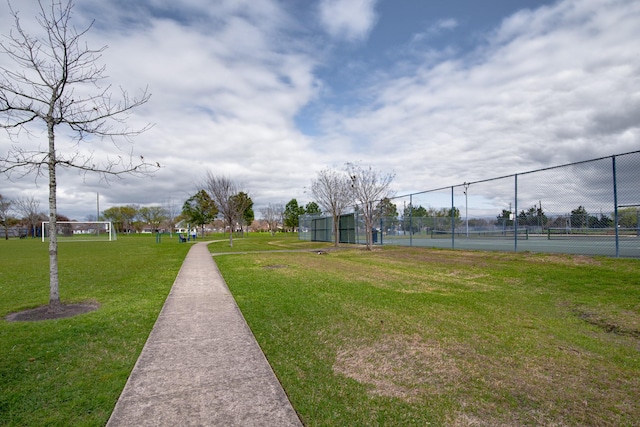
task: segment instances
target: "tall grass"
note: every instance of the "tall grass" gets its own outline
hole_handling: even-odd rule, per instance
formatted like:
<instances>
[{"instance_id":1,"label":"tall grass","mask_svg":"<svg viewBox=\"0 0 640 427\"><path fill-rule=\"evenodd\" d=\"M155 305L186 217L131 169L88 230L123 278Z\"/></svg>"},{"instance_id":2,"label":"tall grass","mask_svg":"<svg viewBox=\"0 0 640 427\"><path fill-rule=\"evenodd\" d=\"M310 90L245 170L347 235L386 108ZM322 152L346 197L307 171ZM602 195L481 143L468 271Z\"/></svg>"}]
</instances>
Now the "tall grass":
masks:
<instances>
[{"instance_id":1,"label":"tall grass","mask_svg":"<svg viewBox=\"0 0 640 427\"><path fill-rule=\"evenodd\" d=\"M10 322L0 320L0 425L15 426L46 425L57 426L105 424L154 323L189 248L190 244L178 244L176 239L163 238L162 243L157 244L154 236L120 236L115 242L84 242L60 243L59 248L60 292L63 303L98 302L99 310L72 318L37 322ZM48 303L48 245L36 239L0 241L0 318L8 314Z\"/></svg>"},{"instance_id":2,"label":"tall grass","mask_svg":"<svg viewBox=\"0 0 640 427\"><path fill-rule=\"evenodd\" d=\"M386 247L377 251L347 250L320 255L312 253L264 253L219 256L215 258L244 315L306 426L394 425L500 426L525 425L637 425L640 418L640 269L639 261L559 255L470 252Z\"/></svg>"}]
</instances>

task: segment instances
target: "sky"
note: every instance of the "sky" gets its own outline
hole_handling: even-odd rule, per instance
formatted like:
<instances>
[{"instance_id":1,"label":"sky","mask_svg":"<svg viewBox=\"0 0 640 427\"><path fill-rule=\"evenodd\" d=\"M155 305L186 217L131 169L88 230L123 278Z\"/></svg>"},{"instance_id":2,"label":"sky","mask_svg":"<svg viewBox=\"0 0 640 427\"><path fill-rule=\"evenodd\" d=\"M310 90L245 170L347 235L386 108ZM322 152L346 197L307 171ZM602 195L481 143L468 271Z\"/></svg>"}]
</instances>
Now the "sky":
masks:
<instances>
[{"instance_id":1,"label":"sky","mask_svg":"<svg viewBox=\"0 0 640 427\"><path fill-rule=\"evenodd\" d=\"M66 130L59 130L60 149L90 151L96 158L133 153L161 166L152 178L125 176L105 181L98 176L60 169L58 181L58 212L81 221L96 214L98 199L101 211L112 206L179 204L197 192L207 172L232 178L251 196L257 214L269 203L285 204L294 197L302 206L313 199L308 189L319 171L328 167L342 169L346 162L357 162L396 175L391 188L399 195L637 150L640 145L640 0L494 0L482 3L476 0L421 1L411 0L152 0L76 0L72 22L80 29L95 21L84 39L90 48L108 47L99 59L116 96L120 86L133 95L148 86L150 100L127 116L131 128L154 125L131 142L94 139L76 146L65 144ZM41 200L41 209L47 212L47 178L15 175L0 178L0 194L9 198L33 196ZM25 29L35 32L36 0L12 1ZM46 143L46 132L34 127L29 137L22 134L14 143L36 148ZM7 35L12 25L7 4L0 1L0 33ZM6 155L12 143L4 131L0 135L0 156ZM2 55L0 65L13 66Z\"/></svg>"}]
</instances>

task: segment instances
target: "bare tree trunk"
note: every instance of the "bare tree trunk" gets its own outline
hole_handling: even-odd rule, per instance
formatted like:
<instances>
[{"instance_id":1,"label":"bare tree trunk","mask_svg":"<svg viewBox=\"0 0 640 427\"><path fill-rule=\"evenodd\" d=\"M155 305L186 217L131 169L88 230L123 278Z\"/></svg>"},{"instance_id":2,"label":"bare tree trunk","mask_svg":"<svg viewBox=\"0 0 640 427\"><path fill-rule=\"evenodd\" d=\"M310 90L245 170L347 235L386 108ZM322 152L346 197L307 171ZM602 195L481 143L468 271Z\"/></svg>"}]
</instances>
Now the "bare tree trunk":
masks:
<instances>
[{"instance_id":1,"label":"bare tree trunk","mask_svg":"<svg viewBox=\"0 0 640 427\"><path fill-rule=\"evenodd\" d=\"M365 220L366 238L366 242L367 250L372 250L373 240L373 214L371 206L371 202L365 205Z\"/></svg>"},{"instance_id":2,"label":"bare tree trunk","mask_svg":"<svg viewBox=\"0 0 640 427\"><path fill-rule=\"evenodd\" d=\"M56 171L56 159L54 129L53 121L49 121L47 124L48 129L49 149L48 170L49 168L49 260L50 284L49 311L60 311L61 305L59 290L58 263L57 228L57 199L56 194L57 190Z\"/></svg>"},{"instance_id":3,"label":"bare tree trunk","mask_svg":"<svg viewBox=\"0 0 640 427\"><path fill-rule=\"evenodd\" d=\"M0 220L2 221L2 225L4 230L4 234L5 240L9 239L8 233L9 223L9 210L12 203L10 200L6 199L0 194Z\"/></svg>"}]
</instances>

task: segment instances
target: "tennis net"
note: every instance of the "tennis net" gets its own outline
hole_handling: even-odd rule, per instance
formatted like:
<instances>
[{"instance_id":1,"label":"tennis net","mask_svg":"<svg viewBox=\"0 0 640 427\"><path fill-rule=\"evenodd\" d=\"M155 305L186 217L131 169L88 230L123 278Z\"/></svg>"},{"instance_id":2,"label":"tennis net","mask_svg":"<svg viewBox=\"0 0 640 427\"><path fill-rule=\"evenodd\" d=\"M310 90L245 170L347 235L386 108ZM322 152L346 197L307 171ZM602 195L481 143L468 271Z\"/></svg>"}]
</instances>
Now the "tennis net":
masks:
<instances>
[{"instance_id":1,"label":"tennis net","mask_svg":"<svg viewBox=\"0 0 640 427\"><path fill-rule=\"evenodd\" d=\"M516 235L516 230L512 229L505 229L503 230L470 231L462 230L457 230L453 232L449 230L431 230L431 238L436 238L451 239L452 237L456 239L496 239L513 240ZM517 238L525 240L529 239L529 233L527 229L517 229Z\"/></svg>"},{"instance_id":2,"label":"tennis net","mask_svg":"<svg viewBox=\"0 0 640 427\"><path fill-rule=\"evenodd\" d=\"M604 240L615 239L616 233L616 228L549 228L547 231L547 236L549 240L585 239L598 240ZM636 228L618 228L618 237L638 237L640 234L640 229Z\"/></svg>"}]
</instances>

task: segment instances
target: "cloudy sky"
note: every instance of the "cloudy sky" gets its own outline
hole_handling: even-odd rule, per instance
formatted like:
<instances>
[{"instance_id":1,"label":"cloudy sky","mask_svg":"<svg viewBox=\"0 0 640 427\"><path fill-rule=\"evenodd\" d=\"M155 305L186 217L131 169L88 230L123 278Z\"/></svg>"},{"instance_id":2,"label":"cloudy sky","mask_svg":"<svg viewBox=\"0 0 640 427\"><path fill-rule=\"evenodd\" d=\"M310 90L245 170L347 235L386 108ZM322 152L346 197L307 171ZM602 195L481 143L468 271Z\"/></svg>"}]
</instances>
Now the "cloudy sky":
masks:
<instances>
[{"instance_id":1,"label":"cloudy sky","mask_svg":"<svg viewBox=\"0 0 640 427\"><path fill-rule=\"evenodd\" d=\"M108 46L102 57L109 83L133 93L147 86L153 97L127 119L132 127L152 123L154 128L135 138L133 144L117 142L124 155L132 151L162 166L153 178L128 177L102 182L94 176L61 170L58 187L59 213L81 220L96 213L96 193L100 193L100 209L127 204L151 205L173 200L180 204L195 192L207 171L240 181L255 203L256 212L268 203L286 203L293 197L303 204L312 199L305 191L320 169L357 161L397 175L392 185L397 195L640 149L640 2L627 0L504 0L480 1L352 0L77 0L73 19L79 28L96 21L85 39L91 48ZM0 193L9 198L31 195L40 198L43 211L47 208L47 180L30 175L14 177L0 177ZM33 0L13 0L25 27L35 31L32 20L38 4ZM98 156L118 151L111 142L92 141L87 148ZM0 31L6 35L12 26L6 3L0 2ZM37 148L47 137L36 129L28 139L23 136L18 143ZM4 132L0 136L0 154L4 156L12 143Z\"/></svg>"}]
</instances>

